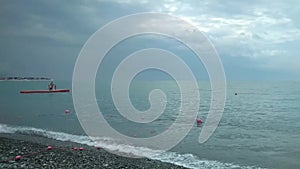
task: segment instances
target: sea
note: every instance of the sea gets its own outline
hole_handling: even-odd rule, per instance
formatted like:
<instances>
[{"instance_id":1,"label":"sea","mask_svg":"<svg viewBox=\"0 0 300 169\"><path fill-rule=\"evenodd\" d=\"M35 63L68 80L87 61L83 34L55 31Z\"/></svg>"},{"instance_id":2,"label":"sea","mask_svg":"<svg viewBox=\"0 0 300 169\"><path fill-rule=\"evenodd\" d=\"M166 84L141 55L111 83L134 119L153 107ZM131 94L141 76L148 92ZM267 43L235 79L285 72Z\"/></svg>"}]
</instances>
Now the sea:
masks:
<instances>
[{"instance_id":1,"label":"sea","mask_svg":"<svg viewBox=\"0 0 300 169\"><path fill-rule=\"evenodd\" d=\"M207 117L210 106L211 94L210 83L206 81L199 81L200 105L198 116L204 122L201 126L194 125L184 138L174 147L170 150L158 153L146 147L140 147L128 144L123 144L111 138L104 137L99 139L102 147L108 150L144 156L153 159L171 163L189 168L202 169L245 169L268 168L296 169L300 167L300 81L227 81L226 102L222 118L216 130L206 142L199 144L198 138ZM58 140L75 142L91 146L96 145L87 135L80 124L73 102L72 91L68 93L26 94L20 94L20 90L38 90L47 89L48 81L0 81L0 133L23 134L29 136L38 136ZM151 106L149 102L149 93L154 89L160 89L165 92L167 100L164 112L151 123L136 123L120 115L111 97L109 84L96 82L95 93L98 105L106 121L117 131L130 137L143 138L154 136L166 130L176 119L180 110L181 93L176 82L169 80L153 81L137 80L131 83L129 94L132 103L139 111L145 111ZM55 81L58 89L72 89L72 81ZM70 113L65 113L65 110L70 110Z\"/></svg>"}]
</instances>

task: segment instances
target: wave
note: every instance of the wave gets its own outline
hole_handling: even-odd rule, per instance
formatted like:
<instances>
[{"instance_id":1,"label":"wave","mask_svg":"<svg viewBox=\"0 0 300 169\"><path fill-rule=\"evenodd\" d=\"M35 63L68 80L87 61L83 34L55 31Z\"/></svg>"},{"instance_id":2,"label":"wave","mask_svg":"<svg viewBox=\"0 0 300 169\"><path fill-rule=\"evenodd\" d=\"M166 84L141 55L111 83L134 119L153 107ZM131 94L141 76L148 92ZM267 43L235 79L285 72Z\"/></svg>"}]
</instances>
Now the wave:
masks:
<instances>
[{"instance_id":1,"label":"wave","mask_svg":"<svg viewBox=\"0 0 300 169\"><path fill-rule=\"evenodd\" d=\"M131 154L133 155L146 157L150 159L157 160L193 169L212 169L210 168L219 169L238 169L236 168L243 169L261 169L254 166L241 166L229 163L224 163L216 161L200 159L196 156L191 154L181 154L174 152L163 152L143 147L136 147L131 145L121 144L116 143L113 139L109 138L97 138L97 145L90 137L82 135L75 135L61 132L49 131L48 130L29 127L15 126L11 126L4 124L0 124L0 133L17 133L21 134L30 135L40 136L61 141L68 141L76 143L83 144L90 146L97 146L99 145L104 148L111 151L116 151L122 153Z\"/></svg>"}]
</instances>

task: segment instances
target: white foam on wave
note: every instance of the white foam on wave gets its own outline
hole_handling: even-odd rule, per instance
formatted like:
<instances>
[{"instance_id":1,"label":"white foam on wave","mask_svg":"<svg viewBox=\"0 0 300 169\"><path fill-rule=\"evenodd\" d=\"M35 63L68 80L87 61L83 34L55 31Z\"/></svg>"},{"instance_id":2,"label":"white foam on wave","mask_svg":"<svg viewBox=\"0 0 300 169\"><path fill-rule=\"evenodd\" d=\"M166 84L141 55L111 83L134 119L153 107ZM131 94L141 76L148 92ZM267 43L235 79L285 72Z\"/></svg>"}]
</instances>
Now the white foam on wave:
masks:
<instances>
[{"instance_id":1,"label":"white foam on wave","mask_svg":"<svg viewBox=\"0 0 300 169\"><path fill-rule=\"evenodd\" d=\"M87 136L75 135L70 134L61 132L50 131L42 129L35 128L29 127L13 126L9 126L4 124L0 124L0 133L16 133L41 136L48 138L57 140L62 141L68 141L76 143L84 144L89 146L93 146L95 145L93 141Z\"/></svg>"},{"instance_id":2,"label":"white foam on wave","mask_svg":"<svg viewBox=\"0 0 300 169\"><path fill-rule=\"evenodd\" d=\"M15 133L15 132L12 128L7 126L8 125L0 124L0 133Z\"/></svg>"},{"instance_id":3,"label":"white foam on wave","mask_svg":"<svg viewBox=\"0 0 300 169\"><path fill-rule=\"evenodd\" d=\"M17 133L24 134L41 136L61 141L68 141L76 143L84 144L90 146L100 146L110 151L115 151L123 153L146 157L151 159L158 160L164 162L170 163L181 166L194 169L238 169L236 168L243 169L261 169L253 166L241 166L229 163L224 163L216 161L208 160L202 160L195 156L191 154L181 154L174 152L164 152L143 147L137 147L130 145L124 144L120 144L110 138L92 138L98 141L97 143L93 141L90 137L86 136L78 135L74 135L66 133L60 132L50 131L42 129L35 128L29 127L13 126L9 126L4 124L0 124L0 133Z\"/></svg>"},{"instance_id":4,"label":"white foam on wave","mask_svg":"<svg viewBox=\"0 0 300 169\"><path fill-rule=\"evenodd\" d=\"M149 158L157 160L164 162L170 163L188 168L195 169L263 169L255 166L240 166L235 164L229 163L224 163L216 161L210 160L199 159L198 157L191 154L181 154L174 152L166 152L162 153L156 155L158 156L153 156Z\"/></svg>"}]
</instances>

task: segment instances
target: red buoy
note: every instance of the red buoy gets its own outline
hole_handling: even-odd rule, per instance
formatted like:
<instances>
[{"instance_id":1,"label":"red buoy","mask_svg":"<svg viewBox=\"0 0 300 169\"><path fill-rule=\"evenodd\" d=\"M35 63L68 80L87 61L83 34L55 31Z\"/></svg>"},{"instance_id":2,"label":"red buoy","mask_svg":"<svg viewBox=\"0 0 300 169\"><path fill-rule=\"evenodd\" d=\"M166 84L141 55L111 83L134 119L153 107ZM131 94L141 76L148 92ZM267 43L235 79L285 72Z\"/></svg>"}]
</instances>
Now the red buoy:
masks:
<instances>
[{"instance_id":1,"label":"red buoy","mask_svg":"<svg viewBox=\"0 0 300 169\"><path fill-rule=\"evenodd\" d=\"M74 147L73 150L75 150L75 151L79 149L76 147Z\"/></svg>"},{"instance_id":2,"label":"red buoy","mask_svg":"<svg viewBox=\"0 0 300 169\"><path fill-rule=\"evenodd\" d=\"M81 151L85 149L82 147L79 148L80 152Z\"/></svg>"},{"instance_id":3,"label":"red buoy","mask_svg":"<svg viewBox=\"0 0 300 169\"><path fill-rule=\"evenodd\" d=\"M69 114L71 112L68 108L66 111L65 109L65 114Z\"/></svg>"},{"instance_id":4,"label":"red buoy","mask_svg":"<svg viewBox=\"0 0 300 169\"><path fill-rule=\"evenodd\" d=\"M199 118L197 118L196 121L197 124L199 125L203 123L203 121Z\"/></svg>"},{"instance_id":5,"label":"red buoy","mask_svg":"<svg viewBox=\"0 0 300 169\"><path fill-rule=\"evenodd\" d=\"M23 156L17 155L15 158L16 161L20 160L22 157Z\"/></svg>"},{"instance_id":6,"label":"red buoy","mask_svg":"<svg viewBox=\"0 0 300 169\"><path fill-rule=\"evenodd\" d=\"M48 150L52 150L52 146L48 146L47 149Z\"/></svg>"}]
</instances>

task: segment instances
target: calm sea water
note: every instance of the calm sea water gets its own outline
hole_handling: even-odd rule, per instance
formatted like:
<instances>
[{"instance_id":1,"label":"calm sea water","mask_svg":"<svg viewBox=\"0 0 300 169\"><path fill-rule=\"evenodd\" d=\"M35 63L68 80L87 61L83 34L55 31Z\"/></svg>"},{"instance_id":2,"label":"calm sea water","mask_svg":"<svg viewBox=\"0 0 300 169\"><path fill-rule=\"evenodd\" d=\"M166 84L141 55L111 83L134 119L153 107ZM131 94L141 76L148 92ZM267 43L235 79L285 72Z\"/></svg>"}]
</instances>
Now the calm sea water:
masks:
<instances>
[{"instance_id":1,"label":"calm sea water","mask_svg":"<svg viewBox=\"0 0 300 169\"><path fill-rule=\"evenodd\" d=\"M227 99L224 113L218 128L209 140L202 144L197 143L201 127L194 126L186 137L174 148L170 151L159 155L152 158L177 164L192 168L300 168L300 82L286 81L274 81L270 82L228 82L227 89ZM0 132L17 133L47 137L60 140L68 140L89 145L93 144L84 134L76 115L72 100L72 93L40 94L19 94L19 90L46 89L48 82L38 81L0 81ZM180 103L180 95L178 87L174 81L135 81L130 88L130 95L132 103L138 110L147 110L150 106L148 99L148 95L151 90L157 88L161 89L166 93L168 101L165 111L158 119L149 124L137 124L123 118L115 107L109 92L110 88L108 84L97 83L96 93L99 106L105 118L116 130L129 136L140 137L154 136L163 131L174 122L178 114ZM210 88L208 82L199 82L201 99L199 115L205 122L210 102ZM104 147L115 150L127 152L134 150L125 145L123 149L111 140L102 143ZM58 88L71 88L71 82L61 81L56 81ZM67 109L71 110L70 114L63 113ZM143 148L134 151L144 151ZM239 95L234 95L235 91Z\"/></svg>"}]
</instances>

